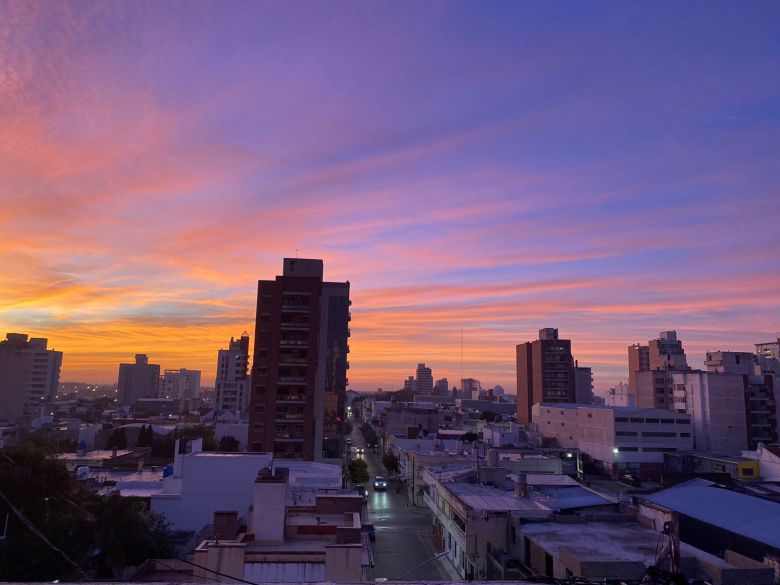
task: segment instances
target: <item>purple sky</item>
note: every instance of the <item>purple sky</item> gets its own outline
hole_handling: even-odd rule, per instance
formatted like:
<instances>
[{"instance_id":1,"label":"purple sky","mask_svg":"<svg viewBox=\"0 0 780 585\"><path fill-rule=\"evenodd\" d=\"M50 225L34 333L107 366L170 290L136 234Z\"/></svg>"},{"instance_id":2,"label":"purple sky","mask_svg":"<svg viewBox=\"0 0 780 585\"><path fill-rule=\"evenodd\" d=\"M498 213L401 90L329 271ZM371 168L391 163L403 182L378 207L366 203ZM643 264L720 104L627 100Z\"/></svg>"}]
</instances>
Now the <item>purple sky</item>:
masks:
<instances>
[{"instance_id":1,"label":"purple sky","mask_svg":"<svg viewBox=\"0 0 780 585\"><path fill-rule=\"evenodd\" d=\"M219 347L253 325L256 281L279 273L283 256L324 257L328 280L351 280L354 300L350 381L356 389L396 388L421 360L452 381L460 377L460 335L465 332L465 375L514 390L514 346L547 326L558 327L582 364L593 366L598 389L627 377L626 346L676 328L695 366L709 349L752 350L752 343L772 340L780 328L780 2L140 2L0 2L0 332L19 331L44 336L65 353L62 379L116 381L117 363L142 352L166 368L200 368L209 383Z\"/></svg>"}]
</instances>

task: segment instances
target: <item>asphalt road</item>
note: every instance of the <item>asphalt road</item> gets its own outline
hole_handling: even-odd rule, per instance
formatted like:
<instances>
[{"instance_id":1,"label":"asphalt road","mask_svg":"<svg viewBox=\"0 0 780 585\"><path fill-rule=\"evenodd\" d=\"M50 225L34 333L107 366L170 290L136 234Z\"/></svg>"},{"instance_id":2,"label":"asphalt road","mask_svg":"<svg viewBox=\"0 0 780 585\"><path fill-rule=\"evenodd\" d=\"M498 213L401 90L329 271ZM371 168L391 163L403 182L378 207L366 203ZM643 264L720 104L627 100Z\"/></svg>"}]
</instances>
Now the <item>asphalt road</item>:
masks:
<instances>
[{"instance_id":1,"label":"asphalt road","mask_svg":"<svg viewBox=\"0 0 780 585\"><path fill-rule=\"evenodd\" d=\"M370 452L359 429L360 422L354 421L355 428L352 433L353 447L363 446L367 452L363 455L352 455L366 459L370 480L367 486L368 494L367 511L364 522L374 524L376 533L376 540L372 543L375 561L374 575L376 579L395 580L401 578L405 580L452 580L435 555L436 551L433 545L431 534L431 513L425 509L409 507L405 494L396 492L397 483L389 484L387 491L374 491L373 480L376 475L387 477L387 473L381 462L381 456Z\"/></svg>"}]
</instances>

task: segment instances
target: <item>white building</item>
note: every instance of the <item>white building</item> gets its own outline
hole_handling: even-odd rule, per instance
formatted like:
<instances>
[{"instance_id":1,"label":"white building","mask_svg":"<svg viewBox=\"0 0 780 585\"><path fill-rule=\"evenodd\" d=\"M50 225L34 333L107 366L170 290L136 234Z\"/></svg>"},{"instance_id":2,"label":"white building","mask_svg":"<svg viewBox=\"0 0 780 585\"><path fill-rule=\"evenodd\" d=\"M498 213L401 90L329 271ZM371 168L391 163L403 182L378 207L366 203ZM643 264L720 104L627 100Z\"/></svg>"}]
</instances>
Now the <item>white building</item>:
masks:
<instances>
[{"instance_id":1,"label":"white building","mask_svg":"<svg viewBox=\"0 0 780 585\"><path fill-rule=\"evenodd\" d=\"M231 338L228 349L219 349L218 354L218 360L215 380L216 408L218 412L233 412L244 413L248 410L251 381L248 375L249 351L249 335L245 332L238 341Z\"/></svg>"},{"instance_id":2,"label":"white building","mask_svg":"<svg viewBox=\"0 0 780 585\"><path fill-rule=\"evenodd\" d=\"M605 395L605 406L614 406L629 407L636 406L635 396L629 393L628 386L625 382L621 382L616 386L608 390Z\"/></svg>"},{"instance_id":3,"label":"white building","mask_svg":"<svg viewBox=\"0 0 780 585\"><path fill-rule=\"evenodd\" d=\"M595 466L614 476L631 471L645 479L658 479L663 469L663 453L693 449L692 425L689 415L674 413L666 410L634 407L585 406L574 404L553 404L541 403L533 406L533 419L543 437L554 438L561 447L579 450L590 458Z\"/></svg>"},{"instance_id":4,"label":"white building","mask_svg":"<svg viewBox=\"0 0 780 585\"><path fill-rule=\"evenodd\" d=\"M53 399L57 393L63 352L47 349L47 338L28 338L27 334L8 333L5 340L0 341L0 420L5 419L14 424L25 415L32 416L37 413L43 401Z\"/></svg>"},{"instance_id":5,"label":"white building","mask_svg":"<svg viewBox=\"0 0 780 585\"><path fill-rule=\"evenodd\" d=\"M340 466L312 462L281 460L274 460L271 453L236 453L202 452L202 440L192 441L191 452L180 455L178 442L173 475L165 478L159 491L151 495L151 510L164 516L174 530L199 531L213 520L215 511L233 510L238 512L238 516L245 519L254 496L254 483L260 469L267 468L288 477L288 495L291 500L300 501L313 498L313 493L322 490L337 490L341 488L342 475Z\"/></svg>"},{"instance_id":6,"label":"white building","mask_svg":"<svg viewBox=\"0 0 780 585\"><path fill-rule=\"evenodd\" d=\"M161 380L158 396L160 398L180 400L188 405L192 405L192 400L200 397L200 392L201 372L196 370L190 370L183 368L176 370L165 370L164 374Z\"/></svg>"},{"instance_id":7,"label":"white building","mask_svg":"<svg viewBox=\"0 0 780 585\"><path fill-rule=\"evenodd\" d=\"M690 415L693 422L695 437L694 445L697 450L723 454L738 455L741 451L749 448L743 382L742 374L726 373L714 373L699 371L672 373L674 405L676 411Z\"/></svg>"}]
</instances>

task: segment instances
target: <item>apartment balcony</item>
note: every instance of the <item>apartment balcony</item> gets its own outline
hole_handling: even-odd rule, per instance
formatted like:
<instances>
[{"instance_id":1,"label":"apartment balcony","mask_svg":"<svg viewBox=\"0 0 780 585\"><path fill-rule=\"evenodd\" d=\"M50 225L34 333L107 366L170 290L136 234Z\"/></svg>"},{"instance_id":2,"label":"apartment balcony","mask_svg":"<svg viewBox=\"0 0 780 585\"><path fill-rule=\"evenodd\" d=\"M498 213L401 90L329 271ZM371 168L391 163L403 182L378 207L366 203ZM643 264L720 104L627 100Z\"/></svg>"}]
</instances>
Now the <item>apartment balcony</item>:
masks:
<instances>
[{"instance_id":1,"label":"apartment balcony","mask_svg":"<svg viewBox=\"0 0 780 585\"><path fill-rule=\"evenodd\" d=\"M301 365L308 365L309 360L305 358L292 358L284 357L280 356L279 361L279 366L284 366L295 367Z\"/></svg>"},{"instance_id":2,"label":"apartment balcony","mask_svg":"<svg viewBox=\"0 0 780 585\"><path fill-rule=\"evenodd\" d=\"M277 434L274 438L274 443L295 443L304 442L305 436L301 434L295 434L283 433L281 434Z\"/></svg>"},{"instance_id":3,"label":"apartment balcony","mask_svg":"<svg viewBox=\"0 0 780 585\"><path fill-rule=\"evenodd\" d=\"M276 423L299 423L305 420L305 415L302 414L296 415L278 416L274 419Z\"/></svg>"},{"instance_id":4,"label":"apartment balcony","mask_svg":"<svg viewBox=\"0 0 780 585\"><path fill-rule=\"evenodd\" d=\"M306 399L304 395L277 395L276 400L277 404L302 404L306 402Z\"/></svg>"},{"instance_id":5,"label":"apartment balcony","mask_svg":"<svg viewBox=\"0 0 780 585\"><path fill-rule=\"evenodd\" d=\"M687 410L687 405L685 402L681 402L675 401L673 404L673 408L677 410Z\"/></svg>"},{"instance_id":6,"label":"apartment balcony","mask_svg":"<svg viewBox=\"0 0 780 585\"><path fill-rule=\"evenodd\" d=\"M287 304L283 304L281 308L282 312L286 313L307 314L311 313L311 306L307 305Z\"/></svg>"},{"instance_id":7,"label":"apartment balcony","mask_svg":"<svg viewBox=\"0 0 780 585\"><path fill-rule=\"evenodd\" d=\"M277 381L281 384L282 383L301 383L305 384L307 380L306 377L292 376L279 376Z\"/></svg>"},{"instance_id":8,"label":"apartment balcony","mask_svg":"<svg viewBox=\"0 0 780 585\"><path fill-rule=\"evenodd\" d=\"M308 340L304 340L286 339L282 338L284 339L280 339L280 348L308 348Z\"/></svg>"},{"instance_id":9,"label":"apartment balcony","mask_svg":"<svg viewBox=\"0 0 780 585\"><path fill-rule=\"evenodd\" d=\"M310 327L310 323L281 323L280 329L284 331L308 331Z\"/></svg>"}]
</instances>

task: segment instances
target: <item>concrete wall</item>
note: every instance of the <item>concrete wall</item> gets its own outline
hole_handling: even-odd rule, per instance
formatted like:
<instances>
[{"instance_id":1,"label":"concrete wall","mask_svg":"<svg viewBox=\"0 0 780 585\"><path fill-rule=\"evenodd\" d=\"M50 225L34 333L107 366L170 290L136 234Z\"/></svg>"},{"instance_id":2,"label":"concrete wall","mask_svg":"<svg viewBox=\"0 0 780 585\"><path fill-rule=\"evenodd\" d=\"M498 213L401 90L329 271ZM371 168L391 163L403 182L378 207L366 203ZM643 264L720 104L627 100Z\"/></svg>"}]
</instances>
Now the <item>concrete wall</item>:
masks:
<instances>
[{"instance_id":1,"label":"concrete wall","mask_svg":"<svg viewBox=\"0 0 780 585\"><path fill-rule=\"evenodd\" d=\"M326 547L325 566L325 581L335 581L358 582L362 581L362 567L361 563L362 553L362 545L358 544L349 544L345 545L330 545Z\"/></svg>"}]
</instances>

